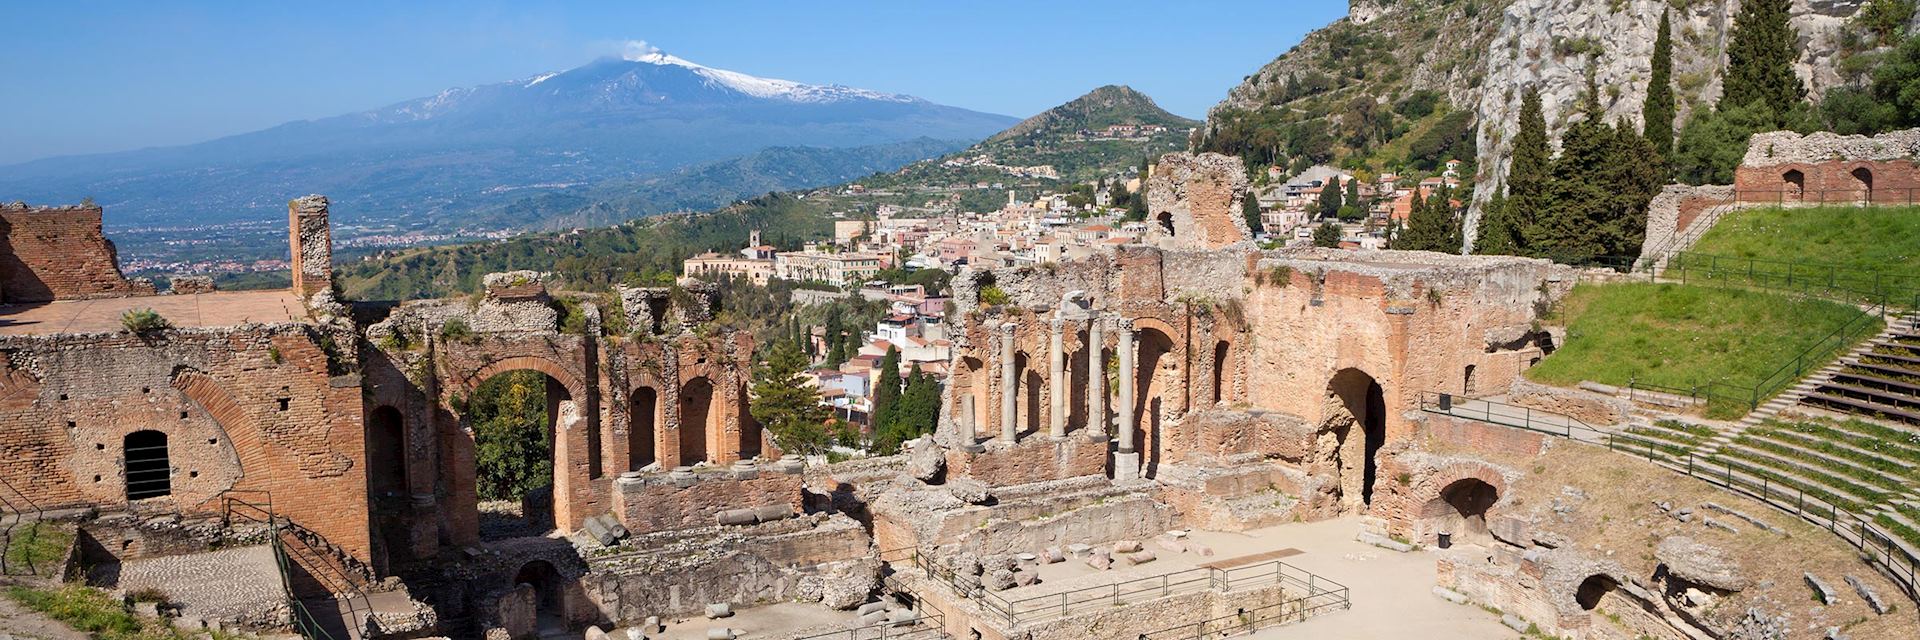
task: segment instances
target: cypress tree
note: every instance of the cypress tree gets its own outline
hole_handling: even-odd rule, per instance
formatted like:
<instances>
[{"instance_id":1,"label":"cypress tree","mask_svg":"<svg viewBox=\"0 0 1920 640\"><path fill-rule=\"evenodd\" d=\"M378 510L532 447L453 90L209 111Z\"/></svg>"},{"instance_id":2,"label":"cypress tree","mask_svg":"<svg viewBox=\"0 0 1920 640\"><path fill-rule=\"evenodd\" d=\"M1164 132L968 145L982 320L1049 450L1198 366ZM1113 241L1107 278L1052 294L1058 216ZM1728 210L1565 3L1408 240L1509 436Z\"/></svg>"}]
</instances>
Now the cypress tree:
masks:
<instances>
[{"instance_id":1,"label":"cypress tree","mask_svg":"<svg viewBox=\"0 0 1920 640\"><path fill-rule=\"evenodd\" d=\"M1505 195L1495 193L1483 207L1475 241L1473 247L1475 253L1483 255L1512 255L1518 253L1517 240L1511 220L1511 208Z\"/></svg>"},{"instance_id":2,"label":"cypress tree","mask_svg":"<svg viewBox=\"0 0 1920 640\"><path fill-rule=\"evenodd\" d=\"M824 451L829 443L829 435L824 425L832 412L822 403L815 387L802 383L801 373L805 367L805 357L791 344L777 343L762 363L753 371L753 400L749 408L753 418L773 434L776 443L784 452L813 454Z\"/></svg>"},{"instance_id":3,"label":"cypress tree","mask_svg":"<svg viewBox=\"0 0 1920 640\"><path fill-rule=\"evenodd\" d=\"M1583 102L1584 117L1569 127L1562 139L1561 155L1552 162L1547 201L1551 203L1550 210L1536 218L1529 242L1534 252L1561 260L1580 260L1604 254L1605 250L1599 239L1600 235L1595 227L1609 218L1615 186L1606 183L1610 163L1618 161L1614 153L1617 141L1613 128L1603 121L1596 89L1590 77L1588 94Z\"/></svg>"},{"instance_id":4,"label":"cypress tree","mask_svg":"<svg viewBox=\"0 0 1920 640\"><path fill-rule=\"evenodd\" d=\"M1416 193L1406 229L1399 234L1401 239L1394 247L1400 249L1458 253L1460 245L1460 223L1455 213L1450 189L1442 185L1424 199Z\"/></svg>"},{"instance_id":5,"label":"cypress tree","mask_svg":"<svg viewBox=\"0 0 1920 640\"><path fill-rule=\"evenodd\" d=\"M1250 232L1257 234L1263 232L1263 224L1258 199L1250 190L1243 199L1243 209L1242 213Z\"/></svg>"},{"instance_id":6,"label":"cypress tree","mask_svg":"<svg viewBox=\"0 0 1920 640\"><path fill-rule=\"evenodd\" d=\"M1542 103L1537 89L1530 87L1525 92L1507 180L1508 191L1506 221L1509 231L1513 234L1515 253L1532 256L1540 217L1548 207L1547 192L1552 160Z\"/></svg>"},{"instance_id":7,"label":"cypress tree","mask_svg":"<svg viewBox=\"0 0 1920 640\"><path fill-rule=\"evenodd\" d=\"M899 372L901 357L897 348L890 346L880 363L876 378L870 395L872 399L871 425L877 433L882 429L893 423L897 401L900 395L902 382Z\"/></svg>"},{"instance_id":8,"label":"cypress tree","mask_svg":"<svg viewBox=\"0 0 1920 640\"><path fill-rule=\"evenodd\" d=\"M1675 100L1671 82L1672 60L1670 12L1664 12L1661 18L1653 52L1651 76L1642 112L1644 121L1643 136L1663 161L1671 156L1674 142Z\"/></svg>"},{"instance_id":9,"label":"cypress tree","mask_svg":"<svg viewBox=\"0 0 1920 640\"><path fill-rule=\"evenodd\" d=\"M1342 203L1341 190L1336 177L1324 183L1317 202L1317 212L1321 218L1336 218Z\"/></svg>"},{"instance_id":10,"label":"cypress tree","mask_svg":"<svg viewBox=\"0 0 1920 640\"><path fill-rule=\"evenodd\" d=\"M1736 16L1728 49L1728 62L1720 106L1733 106L1761 103L1778 123L1806 96L1806 88L1792 68L1796 60L1797 34L1789 23L1789 0L1745 0Z\"/></svg>"}]
</instances>

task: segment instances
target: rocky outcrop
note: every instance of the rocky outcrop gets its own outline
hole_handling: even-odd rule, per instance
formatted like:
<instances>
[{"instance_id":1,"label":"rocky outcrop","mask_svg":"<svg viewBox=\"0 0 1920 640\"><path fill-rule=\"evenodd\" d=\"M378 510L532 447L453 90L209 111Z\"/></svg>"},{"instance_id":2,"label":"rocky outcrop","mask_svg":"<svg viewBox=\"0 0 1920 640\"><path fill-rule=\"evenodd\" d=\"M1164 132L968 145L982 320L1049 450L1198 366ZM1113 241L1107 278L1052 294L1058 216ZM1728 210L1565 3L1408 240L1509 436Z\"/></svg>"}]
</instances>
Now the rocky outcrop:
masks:
<instances>
[{"instance_id":1,"label":"rocky outcrop","mask_svg":"<svg viewBox=\"0 0 1920 640\"><path fill-rule=\"evenodd\" d=\"M1721 548L1702 543L1686 536L1674 536L1661 541L1656 550L1654 558L1666 566L1671 575L1693 583L1729 592L1743 590L1749 586L1749 580L1742 575L1739 563Z\"/></svg>"}]
</instances>

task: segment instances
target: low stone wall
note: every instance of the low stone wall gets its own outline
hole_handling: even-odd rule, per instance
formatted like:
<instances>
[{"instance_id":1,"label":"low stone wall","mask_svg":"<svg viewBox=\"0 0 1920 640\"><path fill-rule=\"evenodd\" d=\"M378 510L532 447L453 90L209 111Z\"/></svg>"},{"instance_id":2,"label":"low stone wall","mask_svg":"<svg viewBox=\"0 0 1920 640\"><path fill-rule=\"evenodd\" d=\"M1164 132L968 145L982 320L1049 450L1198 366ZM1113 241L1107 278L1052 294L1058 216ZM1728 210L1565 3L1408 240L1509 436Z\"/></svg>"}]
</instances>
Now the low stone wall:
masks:
<instances>
[{"instance_id":1,"label":"low stone wall","mask_svg":"<svg viewBox=\"0 0 1920 640\"><path fill-rule=\"evenodd\" d=\"M1617 424L1625 421L1632 412L1632 403L1623 399L1580 390L1548 386L1517 379L1510 387L1508 403L1569 417L1596 427Z\"/></svg>"},{"instance_id":2,"label":"low stone wall","mask_svg":"<svg viewBox=\"0 0 1920 640\"><path fill-rule=\"evenodd\" d=\"M1173 430L1175 438L1190 433L1198 445L1188 450L1183 461L1207 464L1221 464L1233 458L1246 456L1278 458L1296 462L1306 458L1314 442L1313 437L1315 427L1297 416L1275 412L1205 409L1190 414Z\"/></svg>"},{"instance_id":3,"label":"low stone wall","mask_svg":"<svg viewBox=\"0 0 1920 640\"><path fill-rule=\"evenodd\" d=\"M718 524L749 524L784 518L801 512L804 506L804 465L791 462L775 462L751 466L739 466L720 471L648 473L625 474L615 484L615 514L631 533L640 534L706 527ZM745 516L744 521L722 521L723 512ZM742 510L754 510L754 514L737 514Z\"/></svg>"},{"instance_id":4,"label":"low stone wall","mask_svg":"<svg viewBox=\"0 0 1920 640\"><path fill-rule=\"evenodd\" d=\"M695 614L711 603L727 602L739 607L787 601L819 602L828 607L844 609L863 603L879 583L879 562L874 557L871 540L858 522L843 515L818 514L795 519L741 527L722 527L640 536L590 560L593 569L583 580L588 594L598 603L606 619L623 624L635 623L649 616L675 616Z\"/></svg>"},{"instance_id":5,"label":"low stone wall","mask_svg":"<svg viewBox=\"0 0 1920 640\"><path fill-rule=\"evenodd\" d=\"M1650 203L1647 218L1647 225L1639 257L1643 261L1655 258L1655 254L1682 248L1673 246L1675 239L1684 233L1697 237L1691 226L1704 211L1712 207L1733 202L1735 195L1734 187L1719 185L1695 186L1674 184L1666 186Z\"/></svg>"},{"instance_id":6,"label":"low stone wall","mask_svg":"<svg viewBox=\"0 0 1920 640\"><path fill-rule=\"evenodd\" d=\"M947 454L948 477L972 478L993 487L1017 485L1087 476L1105 476L1109 443L1105 441L1094 442L1077 433L1065 438L1056 440L1040 435L1030 436L1010 446L997 442L987 444L985 452L973 453L958 449L948 449Z\"/></svg>"},{"instance_id":7,"label":"low stone wall","mask_svg":"<svg viewBox=\"0 0 1920 640\"><path fill-rule=\"evenodd\" d=\"M1209 590L1171 596L1038 623L1020 626L1017 633L1008 635L1035 640L1076 640L1084 638L1125 638L1159 630L1198 624L1206 621L1235 615L1239 610L1257 610L1278 605L1300 594L1277 585L1224 593ZM1208 629L1220 629L1219 624Z\"/></svg>"}]
</instances>

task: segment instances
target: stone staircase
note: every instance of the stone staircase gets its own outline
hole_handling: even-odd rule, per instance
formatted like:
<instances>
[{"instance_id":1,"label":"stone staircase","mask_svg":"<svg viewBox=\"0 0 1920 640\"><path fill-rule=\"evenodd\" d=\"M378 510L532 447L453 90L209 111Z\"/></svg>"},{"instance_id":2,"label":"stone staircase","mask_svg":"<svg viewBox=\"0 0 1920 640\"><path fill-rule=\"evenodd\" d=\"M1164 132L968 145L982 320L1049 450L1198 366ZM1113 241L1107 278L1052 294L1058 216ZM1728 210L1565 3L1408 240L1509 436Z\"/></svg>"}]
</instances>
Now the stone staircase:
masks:
<instances>
[{"instance_id":1,"label":"stone staircase","mask_svg":"<svg viewBox=\"0 0 1920 640\"><path fill-rule=\"evenodd\" d=\"M1920 313L1898 318L1890 322L1884 331L1795 388L1791 401L1824 410L1857 415L1886 422L1920 427Z\"/></svg>"}]
</instances>

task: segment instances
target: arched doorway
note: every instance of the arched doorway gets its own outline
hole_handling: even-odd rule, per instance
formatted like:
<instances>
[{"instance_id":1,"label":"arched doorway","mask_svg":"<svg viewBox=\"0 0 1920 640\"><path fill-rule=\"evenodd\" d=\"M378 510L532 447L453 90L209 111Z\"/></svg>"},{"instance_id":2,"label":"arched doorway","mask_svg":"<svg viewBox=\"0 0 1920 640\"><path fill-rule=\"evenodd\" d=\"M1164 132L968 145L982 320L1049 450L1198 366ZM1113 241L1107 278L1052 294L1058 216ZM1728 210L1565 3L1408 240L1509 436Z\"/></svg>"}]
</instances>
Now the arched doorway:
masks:
<instances>
[{"instance_id":1,"label":"arched doorway","mask_svg":"<svg viewBox=\"0 0 1920 640\"><path fill-rule=\"evenodd\" d=\"M738 418L739 430L739 439L737 452L739 460L751 460L759 457L762 453L762 427L752 416L747 405L748 391L743 386L736 397L740 399L740 409Z\"/></svg>"},{"instance_id":2,"label":"arched doorway","mask_svg":"<svg viewBox=\"0 0 1920 640\"><path fill-rule=\"evenodd\" d=\"M1026 352L1016 352L1014 360L1015 373L1014 377L1015 385L1012 396L1015 402L1015 428L1016 438L1024 438L1029 434L1038 430L1040 422L1040 377L1031 367L1031 362Z\"/></svg>"},{"instance_id":3,"label":"arched doorway","mask_svg":"<svg viewBox=\"0 0 1920 640\"><path fill-rule=\"evenodd\" d=\"M1619 583L1609 575L1603 574L1594 574L1583 580L1577 589L1575 596L1576 602L1583 610L1593 611L1602 603L1604 599L1619 587Z\"/></svg>"},{"instance_id":4,"label":"arched doorway","mask_svg":"<svg viewBox=\"0 0 1920 640\"><path fill-rule=\"evenodd\" d=\"M1156 328L1147 327L1138 329L1135 389L1135 416L1139 423L1135 433L1135 450L1141 452L1144 466L1142 477L1155 478L1162 455L1165 421L1172 410L1180 405L1170 396L1179 388L1180 380L1179 365L1176 358L1170 357L1174 349L1174 342L1168 334Z\"/></svg>"},{"instance_id":5,"label":"arched doorway","mask_svg":"<svg viewBox=\"0 0 1920 640\"><path fill-rule=\"evenodd\" d=\"M1227 398L1224 388L1226 381L1225 374L1228 364L1230 346L1227 341L1221 340L1215 344L1212 374L1212 403L1217 405Z\"/></svg>"},{"instance_id":6,"label":"arched doorway","mask_svg":"<svg viewBox=\"0 0 1920 640\"><path fill-rule=\"evenodd\" d=\"M397 497L407 494L404 420L399 411L392 406L380 405L368 414L365 423L365 440L367 484L370 495L376 497Z\"/></svg>"},{"instance_id":7,"label":"arched doorway","mask_svg":"<svg viewBox=\"0 0 1920 640\"><path fill-rule=\"evenodd\" d=\"M513 582L518 587L531 588L534 596L536 630L543 636L553 633L566 631L562 577L548 561L535 560L524 564L517 572Z\"/></svg>"},{"instance_id":8,"label":"arched doorway","mask_svg":"<svg viewBox=\"0 0 1920 640\"><path fill-rule=\"evenodd\" d=\"M156 430L141 430L127 434L123 439L123 456L125 491L127 500L132 501L171 495L171 468L167 434Z\"/></svg>"},{"instance_id":9,"label":"arched doorway","mask_svg":"<svg viewBox=\"0 0 1920 640\"><path fill-rule=\"evenodd\" d=\"M368 502L372 518L374 557L383 569L412 557L410 531L411 502L407 482L404 418L393 406L380 405L366 415L364 427Z\"/></svg>"},{"instance_id":10,"label":"arched doorway","mask_svg":"<svg viewBox=\"0 0 1920 640\"><path fill-rule=\"evenodd\" d=\"M1782 173L1782 179L1784 184L1783 199L1790 201L1797 201L1803 198L1805 191L1805 174L1797 169L1792 169Z\"/></svg>"},{"instance_id":11,"label":"arched doorway","mask_svg":"<svg viewBox=\"0 0 1920 640\"><path fill-rule=\"evenodd\" d=\"M478 500L481 537L492 539L540 535L555 528L555 505L564 467L554 462L562 454L556 446L567 425L586 419L565 385L540 370L516 369L498 373L480 382L468 399L462 419L474 442L474 481Z\"/></svg>"},{"instance_id":12,"label":"arched doorway","mask_svg":"<svg viewBox=\"0 0 1920 640\"><path fill-rule=\"evenodd\" d=\"M964 442L963 445L973 445L988 430L985 418L989 405L989 381L990 373L986 371L984 362L979 358L969 356L961 359L962 374L955 379L960 386L953 395L961 404L957 407L959 419L969 426L975 442Z\"/></svg>"},{"instance_id":13,"label":"arched doorway","mask_svg":"<svg viewBox=\"0 0 1920 640\"><path fill-rule=\"evenodd\" d=\"M1873 202L1873 175L1871 169L1864 167L1857 167L1850 172L1850 174L1857 184L1856 188L1860 193L1860 198L1862 202Z\"/></svg>"},{"instance_id":14,"label":"arched doorway","mask_svg":"<svg viewBox=\"0 0 1920 640\"><path fill-rule=\"evenodd\" d=\"M702 462L711 462L708 450L708 434L718 430L712 428L718 412L713 410L714 385L707 377L696 377L682 385L678 401L678 443L679 465L689 466Z\"/></svg>"},{"instance_id":15,"label":"arched doorway","mask_svg":"<svg viewBox=\"0 0 1920 640\"><path fill-rule=\"evenodd\" d=\"M1445 486L1425 511L1431 520L1433 532L1449 534L1450 544L1487 544L1493 542L1485 521L1488 511L1499 499L1498 489L1479 478L1462 478Z\"/></svg>"},{"instance_id":16,"label":"arched doorway","mask_svg":"<svg viewBox=\"0 0 1920 640\"><path fill-rule=\"evenodd\" d=\"M1328 384L1329 407L1335 411L1324 423L1333 425L1338 445L1336 464L1338 470L1342 508L1363 508L1371 505L1377 474L1376 453L1384 443L1386 413L1383 390L1373 377L1358 369L1350 368L1339 370Z\"/></svg>"},{"instance_id":17,"label":"arched doorway","mask_svg":"<svg viewBox=\"0 0 1920 640\"><path fill-rule=\"evenodd\" d=\"M636 471L655 463L657 459L656 448L657 426L659 411L658 391L651 387L642 386L635 389L631 395L630 404L628 436L628 470Z\"/></svg>"}]
</instances>

